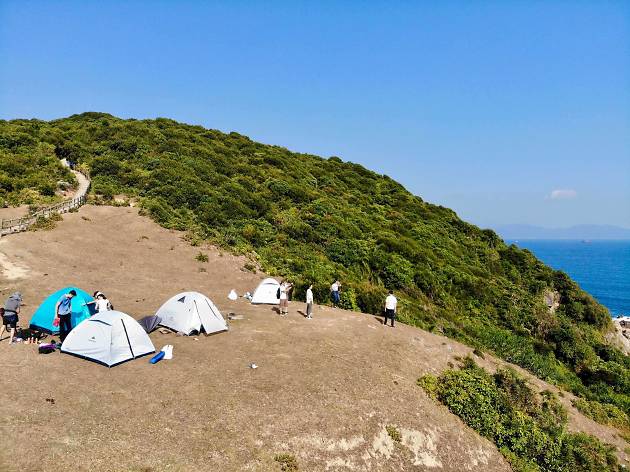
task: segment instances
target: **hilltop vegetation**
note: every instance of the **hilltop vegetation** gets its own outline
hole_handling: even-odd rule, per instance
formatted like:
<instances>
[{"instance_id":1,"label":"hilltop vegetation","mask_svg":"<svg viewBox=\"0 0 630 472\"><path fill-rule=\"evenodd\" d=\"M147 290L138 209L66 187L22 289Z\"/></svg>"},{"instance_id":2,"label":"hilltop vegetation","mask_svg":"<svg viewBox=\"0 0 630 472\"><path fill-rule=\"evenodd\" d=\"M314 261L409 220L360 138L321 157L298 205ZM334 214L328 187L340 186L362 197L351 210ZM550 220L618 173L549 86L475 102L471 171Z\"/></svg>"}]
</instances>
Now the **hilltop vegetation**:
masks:
<instances>
[{"instance_id":1,"label":"hilltop vegetation","mask_svg":"<svg viewBox=\"0 0 630 472\"><path fill-rule=\"evenodd\" d=\"M344 283L342 307L372 313L379 312L386 289L395 289L401 298L402 321L454 337L476 347L490 350L507 360L527 368L541 378L561 385L590 401L607 404L616 417L626 418L630 411L630 359L605 343L603 335L611 326L609 314L565 274L545 266L529 252L505 244L493 231L480 229L459 219L452 210L424 202L393 180L336 157L326 159L256 142L236 133L229 134L167 120L122 120L105 114L87 113L49 122L17 120L0 122L0 157L3 170L35 154L44 167L60 157L67 157L90 168L94 192L107 202L119 193L138 198L146 212L163 226L188 231L192 238L202 238L253 257L266 272L296 281L296 297L302 297L307 283L314 282L316 299L326 301L330 282L338 276ZM38 166L22 166L23 173L41 195L60 170L44 171ZM561 305L553 314L543 302L546 291L559 292ZM5 195L13 204L20 200L20 193L10 189Z\"/></svg>"},{"instance_id":2,"label":"hilltop vegetation","mask_svg":"<svg viewBox=\"0 0 630 472\"><path fill-rule=\"evenodd\" d=\"M30 133L23 132L18 128L13 132L8 132L3 124L0 134L0 205L15 205L24 204L35 205L54 201L59 182L76 183L76 179L68 169L60 165L59 159L55 154L55 146Z\"/></svg>"}]
</instances>

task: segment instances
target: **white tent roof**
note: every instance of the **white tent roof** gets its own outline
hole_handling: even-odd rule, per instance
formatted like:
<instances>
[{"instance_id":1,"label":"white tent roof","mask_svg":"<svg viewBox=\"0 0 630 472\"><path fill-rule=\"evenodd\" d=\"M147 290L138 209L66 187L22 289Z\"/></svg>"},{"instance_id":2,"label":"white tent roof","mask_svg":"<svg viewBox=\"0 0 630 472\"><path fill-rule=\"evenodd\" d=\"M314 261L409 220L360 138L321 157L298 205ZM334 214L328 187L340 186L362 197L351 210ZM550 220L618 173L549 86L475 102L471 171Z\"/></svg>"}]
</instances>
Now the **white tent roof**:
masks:
<instances>
[{"instance_id":1,"label":"white tent roof","mask_svg":"<svg viewBox=\"0 0 630 472\"><path fill-rule=\"evenodd\" d=\"M265 278L259 285L255 291L252 297L252 304L272 304L277 305L279 304L279 300L277 296L277 292L281 284L276 280L272 278Z\"/></svg>"},{"instance_id":2,"label":"white tent roof","mask_svg":"<svg viewBox=\"0 0 630 472\"><path fill-rule=\"evenodd\" d=\"M218 309L210 299L201 293L195 292L184 292L174 296L162 305L156 313L161 319L160 325L188 335L195 331L200 332L202 327L207 334L228 330L227 323Z\"/></svg>"},{"instance_id":3,"label":"white tent roof","mask_svg":"<svg viewBox=\"0 0 630 472\"><path fill-rule=\"evenodd\" d=\"M109 366L109 367L155 352L155 349L148 335L136 320L124 313L116 311L107 311L98 313L80 324L69 333L62 345L61 352L71 354Z\"/></svg>"}]
</instances>

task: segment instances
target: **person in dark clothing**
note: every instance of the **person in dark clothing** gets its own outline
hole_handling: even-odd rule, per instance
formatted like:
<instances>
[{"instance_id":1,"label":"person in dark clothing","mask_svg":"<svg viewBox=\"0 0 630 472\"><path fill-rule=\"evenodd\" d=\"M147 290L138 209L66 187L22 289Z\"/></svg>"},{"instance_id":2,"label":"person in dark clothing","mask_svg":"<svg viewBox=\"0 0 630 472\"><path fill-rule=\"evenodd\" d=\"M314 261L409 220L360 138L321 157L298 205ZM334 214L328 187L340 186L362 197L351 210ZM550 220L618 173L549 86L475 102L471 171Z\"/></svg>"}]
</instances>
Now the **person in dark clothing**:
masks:
<instances>
[{"instance_id":1,"label":"person in dark clothing","mask_svg":"<svg viewBox=\"0 0 630 472\"><path fill-rule=\"evenodd\" d=\"M76 290L70 290L70 292L61 296L55 306L55 318L58 319L60 333L59 334L62 344L68 334L72 329L71 319L72 313L72 298L77 295Z\"/></svg>"},{"instance_id":2,"label":"person in dark clothing","mask_svg":"<svg viewBox=\"0 0 630 472\"><path fill-rule=\"evenodd\" d=\"M334 280L336 281L330 286L331 296L332 302L335 307L340 303L340 292L341 284L338 280Z\"/></svg>"},{"instance_id":3,"label":"person in dark clothing","mask_svg":"<svg viewBox=\"0 0 630 472\"><path fill-rule=\"evenodd\" d=\"M22 301L22 295L18 292L14 292L7 300L4 307L2 315L2 326L0 329L0 341L6 329L9 333L9 343L12 343L17 328L18 318Z\"/></svg>"}]
</instances>

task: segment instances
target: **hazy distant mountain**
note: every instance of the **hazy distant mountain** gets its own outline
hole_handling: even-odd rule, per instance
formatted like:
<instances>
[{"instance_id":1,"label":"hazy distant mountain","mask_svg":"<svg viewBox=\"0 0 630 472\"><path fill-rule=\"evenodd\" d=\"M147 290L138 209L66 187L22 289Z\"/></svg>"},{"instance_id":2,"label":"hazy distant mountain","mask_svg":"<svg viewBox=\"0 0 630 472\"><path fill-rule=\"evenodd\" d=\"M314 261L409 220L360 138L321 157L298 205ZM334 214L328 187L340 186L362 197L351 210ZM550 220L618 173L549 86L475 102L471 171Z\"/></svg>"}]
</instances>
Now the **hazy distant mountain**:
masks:
<instances>
[{"instance_id":1,"label":"hazy distant mountain","mask_svg":"<svg viewBox=\"0 0 630 472\"><path fill-rule=\"evenodd\" d=\"M549 228L520 224L512 224L508 225L499 225L494 228L497 233L504 239L512 240L515 239L583 239L587 240L596 239L613 239L618 240L625 239L630 240L630 229L611 225L578 225L565 228Z\"/></svg>"}]
</instances>

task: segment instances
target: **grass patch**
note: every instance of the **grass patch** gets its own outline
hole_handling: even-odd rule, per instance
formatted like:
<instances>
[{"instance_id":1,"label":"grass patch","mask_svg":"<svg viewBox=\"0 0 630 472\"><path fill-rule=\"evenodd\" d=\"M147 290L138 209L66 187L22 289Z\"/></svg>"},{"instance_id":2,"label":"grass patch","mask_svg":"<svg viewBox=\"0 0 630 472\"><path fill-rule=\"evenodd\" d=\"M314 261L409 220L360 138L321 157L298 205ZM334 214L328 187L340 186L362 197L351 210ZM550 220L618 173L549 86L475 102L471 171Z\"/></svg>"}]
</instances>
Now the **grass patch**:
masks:
<instances>
[{"instance_id":1,"label":"grass patch","mask_svg":"<svg viewBox=\"0 0 630 472\"><path fill-rule=\"evenodd\" d=\"M62 217L59 213L55 213L46 218L42 216L38 217L34 223L28 227L28 231L42 231L50 230L54 229L59 221L62 221Z\"/></svg>"},{"instance_id":2,"label":"grass patch","mask_svg":"<svg viewBox=\"0 0 630 472\"><path fill-rule=\"evenodd\" d=\"M274 457L274 460L280 464L280 470L283 472L299 472L299 466L297 460L294 455L286 453L282 453L284 454L279 454Z\"/></svg>"},{"instance_id":3,"label":"grass patch","mask_svg":"<svg viewBox=\"0 0 630 472\"><path fill-rule=\"evenodd\" d=\"M427 374L417 380L417 385L421 386L427 395L433 399L437 399L438 391L438 380L435 376Z\"/></svg>"},{"instance_id":4,"label":"grass patch","mask_svg":"<svg viewBox=\"0 0 630 472\"><path fill-rule=\"evenodd\" d=\"M199 252L195 257L195 259L199 262L203 263L207 263L209 260L208 255L201 252Z\"/></svg>"},{"instance_id":5,"label":"grass patch","mask_svg":"<svg viewBox=\"0 0 630 472\"><path fill-rule=\"evenodd\" d=\"M401 434L400 433L396 427L389 425L387 427L386 425L386 430L389 436L394 442L399 443L401 442L402 438Z\"/></svg>"},{"instance_id":6,"label":"grass patch","mask_svg":"<svg viewBox=\"0 0 630 472\"><path fill-rule=\"evenodd\" d=\"M188 242L191 246L196 247L200 246L204 241L203 240L197 233L192 231L188 231L183 237L184 240Z\"/></svg>"},{"instance_id":7,"label":"grass patch","mask_svg":"<svg viewBox=\"0 0 630 472\"><path fill-rule=\"evenodd\" d=\"M630 433L630 419L622 410L611 404L605 404L595 401L591 401L580 398L572 401L573 406L586 416L601 424L613 426L617 428L627 435Z\"/></svg>"},{"instance_id":8,"label":"grass patch","mask_svg":"<svg viewBox=\"0 0 630 472\"><path fill-rule=\"evenodd\" d=\"M480 349L476 348L475 348L472 353L476 356L482 359L485 359L484 354Z\"/></svg>"}]
</instances>

